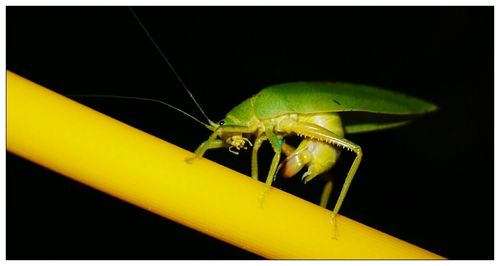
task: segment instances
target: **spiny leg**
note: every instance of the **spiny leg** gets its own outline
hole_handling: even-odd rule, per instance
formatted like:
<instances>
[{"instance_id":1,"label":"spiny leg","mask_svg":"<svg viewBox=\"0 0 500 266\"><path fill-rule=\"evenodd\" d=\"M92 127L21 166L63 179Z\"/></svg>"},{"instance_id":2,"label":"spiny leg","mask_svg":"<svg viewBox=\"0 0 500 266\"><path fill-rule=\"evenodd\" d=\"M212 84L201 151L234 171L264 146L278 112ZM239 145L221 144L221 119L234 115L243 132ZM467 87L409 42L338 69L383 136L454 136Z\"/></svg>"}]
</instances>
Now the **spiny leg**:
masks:
<instances>
[{"instance_id":1,"label":"spiny leg","mask_svg":"<svg viewBox=\"0 0 500 266\"><path fill-rule=\"evenodd\" d=\"M296 132L299 136L302 135L314 139L322 141L336 145L354 152L356 156L353 162L345 180L340 194L332 212L332 220L334 231L334 236L336 239L336 217L346 195L350 185L362 159L362 151L360 146L346 139L341 137L330 131L322 127L312 123L304 122L292 122L283 126L285 130Z\"/></svg>"},{"instance_id":2,"label":"spiny leg","mask_svg":"<svg viewBox=\"0 0 500 266\"><path fill-rule=\"evenodd\" d=\"M351 142L351 146L346 146L347 149L347 147L357 154L356 155L356 156L344 182L341 192L334 207L332 214L332 222L334 226L334 238L336 235L336 216L338 213L351 183L356 172L358 168L362 158L362 152L361 147Z\"/></svg>"}]
</instances>

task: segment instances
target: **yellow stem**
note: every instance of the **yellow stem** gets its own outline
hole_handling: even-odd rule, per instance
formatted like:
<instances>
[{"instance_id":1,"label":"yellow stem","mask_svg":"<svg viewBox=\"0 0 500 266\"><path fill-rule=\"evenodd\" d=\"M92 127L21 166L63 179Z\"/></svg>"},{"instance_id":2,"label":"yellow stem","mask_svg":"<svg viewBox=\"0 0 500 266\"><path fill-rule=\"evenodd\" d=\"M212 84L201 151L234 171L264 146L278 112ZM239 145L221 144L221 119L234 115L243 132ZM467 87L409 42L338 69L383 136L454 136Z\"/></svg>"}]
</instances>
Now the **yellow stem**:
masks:
<instances>
[{"instance_id":1,"label":"yellow stem","mask_svg":"<svg viewBox=\"0 0 500 266\"><path fill-rule=\"evenodd\" d=\"M120 122L29 81L7 70L7 150L71 178L133 204L244 249L268 258L291 259L350 258L403 258L438 259L442 257L341 216L338 217L338 239L332 239L331 212L325 209L274 188L270 190L263 206L259 208L259 197L265 187L262 183L203 158L189 164L184 160L194 155L190 152Z\"/></svg>"}]
</instances>

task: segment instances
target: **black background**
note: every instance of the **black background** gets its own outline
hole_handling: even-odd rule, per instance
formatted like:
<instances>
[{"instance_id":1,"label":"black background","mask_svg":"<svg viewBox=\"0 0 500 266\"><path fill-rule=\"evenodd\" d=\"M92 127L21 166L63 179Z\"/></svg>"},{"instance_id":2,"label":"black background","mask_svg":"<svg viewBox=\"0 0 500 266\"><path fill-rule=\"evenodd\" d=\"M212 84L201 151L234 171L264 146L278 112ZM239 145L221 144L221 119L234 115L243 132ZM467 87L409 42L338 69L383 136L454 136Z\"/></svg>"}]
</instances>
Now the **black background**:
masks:
<instances>
[{"instance_id":1,"label":"black background","mask_svg":"<svg viewBox=\"0 0 500 266\"><path fill-rule=\"evenodd\" d=\"M385 131L348 136L353 141L363 147L364 158L341 211L343 215L451 259L493 259L493 7L487 7L136 7L136 11L200 103L213 120L217 120L239 102L271 84L302 80L346 81L380 86L426 99L439 105L440 111L424 117L407 126ZM7 158L7 258L12 259L107 259L193 259L260 258L254 255L203 235L106 195L8 153ZM139 96L166 100L199 117L199 113L130 13L123 7L7 7L7 69L64 94L83 93ZM191 120L158 104L112 99L77 99L85 104L186 149L194 150L210 133ZM303 198L316 202L323 181L317 180L303 186L298 180L280 180L276 185ZM208 152L207 157L249 175L250 169L249 152L235 156L225 150ZM342 178L351 159L348 154L333 172ZM261 165L268 165L270 149L267 145L262 151Z\"/></svg>"}]
</instances>

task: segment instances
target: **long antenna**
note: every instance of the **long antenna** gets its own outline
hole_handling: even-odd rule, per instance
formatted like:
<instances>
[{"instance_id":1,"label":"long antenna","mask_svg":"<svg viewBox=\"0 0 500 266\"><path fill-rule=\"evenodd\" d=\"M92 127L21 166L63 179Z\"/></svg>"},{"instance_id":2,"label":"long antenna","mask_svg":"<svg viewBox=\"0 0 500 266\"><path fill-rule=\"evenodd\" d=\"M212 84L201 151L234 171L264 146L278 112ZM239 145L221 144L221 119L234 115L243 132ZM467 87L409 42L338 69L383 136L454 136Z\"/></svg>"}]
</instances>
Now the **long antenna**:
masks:
<instances>
[{"instance_id":1,"label":"long antenna","mask_svg":"<svg viewBox=\"0 0 500 266\"><path fill-rule=\"evenodd\" d=\"M153 44L159 53L167 64L176 77L190 97L196 105L205 118L209 123L209 124L213 124L213 123L206 114L194 97L183 81L174 68L166 56L160 48L145 26L137 15L132 8L133 7L128 7L129 10L146 34ZM177 108L173 108L176 109L180 111L181 110ZM184 111L181 112L185 113ZM191 115L188 116L192 117Z\"/></svg>"},{"instance_id":2,"label":"long antenna","mask_svg":"<svg viewBox=\"0 0 500 266\"><path fill-rule=\"evenodd\" d=\"M211 127L190 114L175 106L160 100L149 98L140 97L126 96L113 95L91 94L72 94L66 96L72 97L76 97L81 98L79 97L98 98L109 98L128 99L133 100L148 101L162 104L167 106L177 111L190 118L204 126L210 129Z\"/></svg>"}]
</instances>

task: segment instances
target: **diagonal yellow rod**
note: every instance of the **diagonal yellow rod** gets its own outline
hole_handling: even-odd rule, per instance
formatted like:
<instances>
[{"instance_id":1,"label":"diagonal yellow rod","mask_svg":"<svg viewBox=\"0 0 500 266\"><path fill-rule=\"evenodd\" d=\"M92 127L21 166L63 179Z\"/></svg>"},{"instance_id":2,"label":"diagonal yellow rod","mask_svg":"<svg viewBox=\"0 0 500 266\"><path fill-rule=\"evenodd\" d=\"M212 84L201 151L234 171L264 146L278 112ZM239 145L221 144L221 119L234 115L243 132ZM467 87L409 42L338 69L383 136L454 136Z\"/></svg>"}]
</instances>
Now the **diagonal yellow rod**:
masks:
<instances>
[{"instance_id":1,"label":"diagonal yellow rod","mask_svg":"<svg viewBox=\"0 0 500 266\"><path fill-rule=\"evenodd\" d=\"M265 200L263 207L259 207L259 197L263 190L263 184L237 172L203 158L189 165L185 161L192 153L111 118L23 78L7 70L7 150L94 188L204 233L265 257L277 259L334 259L338 258L353 259L443 259L440 256L341 216L338 217L338 239L332 239L331 212L273 187Z\"/></svg>"}]
</instances>

